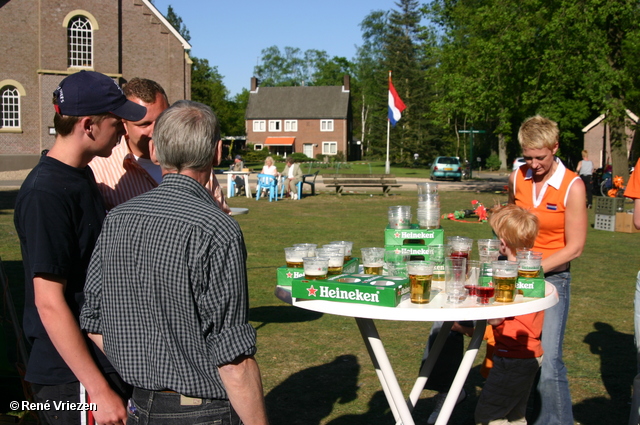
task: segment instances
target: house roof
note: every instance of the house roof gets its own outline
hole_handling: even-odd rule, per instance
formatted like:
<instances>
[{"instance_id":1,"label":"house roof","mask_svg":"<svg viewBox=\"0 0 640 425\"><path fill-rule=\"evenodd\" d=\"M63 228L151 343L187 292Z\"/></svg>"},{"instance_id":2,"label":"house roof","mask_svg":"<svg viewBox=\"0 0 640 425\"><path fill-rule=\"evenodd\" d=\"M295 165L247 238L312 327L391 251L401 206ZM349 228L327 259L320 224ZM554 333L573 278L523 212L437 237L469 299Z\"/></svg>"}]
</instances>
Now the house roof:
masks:
<instances>
[{"instance_id":1,"label":"house roof","mask_svg":"<svg viewBox=\"0 0 640 425\"><path fill-rule=\"evenodd\" d=\"M186 39L171 25L160 11L148 0L141 0L151 11L162 24L166 26L169 31L179 40L185 50L190 50L192 47Z\"/></svg>"},{"instance_id":2,"label":"house roof","mask_svg":"<svg viewBox=\"0 0 640 425\"><path fill-rule=\"evenodd\" d=\"M255 93L251 91L245 117L251 119L289 118L294 119L348 119L349 91L344 91L342 86L306 86L304 87L258 87Z\"/></svg>"},{"instance_id":3,"label":"house roof","mask_svg":"<svg viewBox=\"0 0 640 425\"><path fill-rule=\"evenodd\" d=\"M604 120L606 116L606 114L602 114L582 129L582 132L585 133L587 132ZM629 110L627 108L626 112L627 116L635 123L638 123L639 117Z\"/></svg>"}]
</instances>

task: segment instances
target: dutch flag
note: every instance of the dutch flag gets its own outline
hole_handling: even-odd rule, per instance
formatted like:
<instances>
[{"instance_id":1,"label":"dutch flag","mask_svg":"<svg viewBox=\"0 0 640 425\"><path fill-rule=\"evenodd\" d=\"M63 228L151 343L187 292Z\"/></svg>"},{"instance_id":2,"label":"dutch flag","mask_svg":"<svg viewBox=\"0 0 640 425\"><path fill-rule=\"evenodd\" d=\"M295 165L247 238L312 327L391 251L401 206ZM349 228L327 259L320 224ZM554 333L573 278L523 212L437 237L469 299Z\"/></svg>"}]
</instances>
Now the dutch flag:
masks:
<instances>
[{"instance_id":1,"label":"dutch flag","mask_svg":"<svg viewBox=\"0 0 640 425\"><path fill-rule=\"evenodd\" d=\"M388 118L392 126L395 126L398 120L400 120L402 111L403 111L407 108L396 91L392 83L391 77L389 74L389 91L388 98L389 102L388 111Z\"/></svg>"}]
</instances>

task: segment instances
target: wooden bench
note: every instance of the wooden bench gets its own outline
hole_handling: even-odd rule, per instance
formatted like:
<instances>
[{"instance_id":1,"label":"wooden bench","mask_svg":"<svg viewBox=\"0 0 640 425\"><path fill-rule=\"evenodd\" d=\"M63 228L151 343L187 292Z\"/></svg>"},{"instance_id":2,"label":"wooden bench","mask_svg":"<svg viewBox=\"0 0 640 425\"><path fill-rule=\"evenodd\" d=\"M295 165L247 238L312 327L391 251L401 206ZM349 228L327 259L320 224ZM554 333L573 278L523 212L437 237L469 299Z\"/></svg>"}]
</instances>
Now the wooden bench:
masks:
<instances>
[{"instance_id":1,"label":"wooden bench","mask_svg":"<svg viewBox=\"0 0 640 425\"><path fill-rule=\"evenodd\" d=\"M386 174L381 175L373 174L331 174L322 176L325 187L335 187L338 197L342 194L345 187L354 187L358 188L375 187L379 187L383 189L383 195L387 197L392 187L400 187L394 175Z\"/></svg>"}]
</instances>

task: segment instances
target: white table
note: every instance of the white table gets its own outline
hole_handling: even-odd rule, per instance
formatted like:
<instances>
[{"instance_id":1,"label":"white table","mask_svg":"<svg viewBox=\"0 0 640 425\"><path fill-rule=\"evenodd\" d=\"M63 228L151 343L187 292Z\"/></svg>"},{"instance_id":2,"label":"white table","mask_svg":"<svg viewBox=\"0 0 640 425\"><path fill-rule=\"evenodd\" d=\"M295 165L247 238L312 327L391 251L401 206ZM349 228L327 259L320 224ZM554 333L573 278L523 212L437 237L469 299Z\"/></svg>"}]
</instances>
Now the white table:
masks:
<instances>
[{"instance_id":1,"label":"white table","mask_svg":"<svg viewBox=\"0 0 640 425\"><path fill-rule=\"evenodd\" d=\"M446 295L438 290L432 290L432 298L429 304L413 304L408 300L404 301L396 308L318 300L299 300L291 297L290 288L277 286L274 294L281 300L307 310L355 318L359 329L397 424L414 425L411 412L415 406L439 355L454 321L472 320L476 321L474 333L444 403L435 425L446 425L471 368L484 336L487 319L522 315L544 310L558 303L558 295L554 286L546 282L546 294L544 298L524 298L519 294L513 303L497 303L487 306L475 305L475 297L470 297L463 303L457 306L446 303ZM375 325L374 319L383 320L414 321L445 321L411 391L408 401L403 395Z\"/></svg>"},{"instance_id":2,"label":"white table","mask_svg":"<svg viewBox=\"0 0 640 425\"><path fill-rule=\"evenodd\" d=\"M248 208L242 208L234 207L230 207L231 212L230 215L233 216L248 214L249 210Z\"/></svg>"},{"instance_id":3,"label":"white table","mask_svg":"<svg viewBox=\"0 0 640 425\"><path fill-rule=\"evenodd\" d=\"M247 198L252 198L251 188L249 184L249 176L252 172L242 171L226 171L222 173L227 175L227 198L232 198L235 194L232 189L232 181L235 176L242 176L244 180L245 193Z\"/></svg>"}]
</instances>

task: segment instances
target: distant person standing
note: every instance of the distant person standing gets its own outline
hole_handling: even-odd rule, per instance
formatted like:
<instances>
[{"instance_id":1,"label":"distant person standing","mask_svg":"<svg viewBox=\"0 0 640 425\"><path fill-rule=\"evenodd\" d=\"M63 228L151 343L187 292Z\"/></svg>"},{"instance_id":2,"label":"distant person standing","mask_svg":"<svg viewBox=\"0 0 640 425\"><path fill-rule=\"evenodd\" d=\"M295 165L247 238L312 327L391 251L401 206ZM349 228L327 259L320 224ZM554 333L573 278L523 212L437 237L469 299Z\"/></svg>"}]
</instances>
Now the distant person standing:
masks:
<instances>
[{"instance_id":1,"label":"distant person standing","mask_svg":"<svg viewBox=\"0 0 640 425\"><path fill-rule=\"evenodd\" d=\"M582 160L578 164L576 170L580 177L584 183L586 192L587 204L587 208L592 208L592 202L593 188L592 186L593 162L588 159L588 151L583 149L582 154Z\"/></svg>"}]
</instances>

